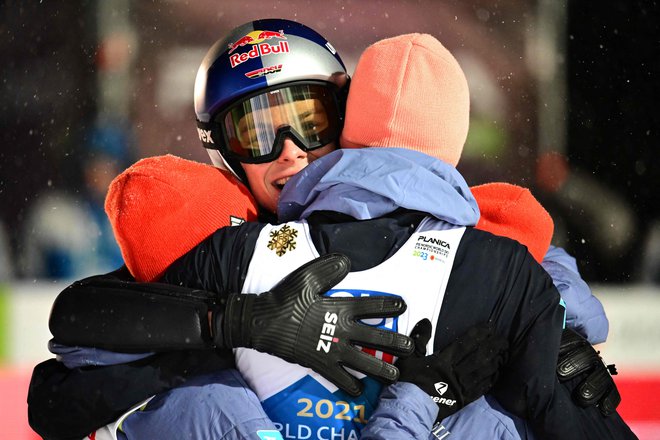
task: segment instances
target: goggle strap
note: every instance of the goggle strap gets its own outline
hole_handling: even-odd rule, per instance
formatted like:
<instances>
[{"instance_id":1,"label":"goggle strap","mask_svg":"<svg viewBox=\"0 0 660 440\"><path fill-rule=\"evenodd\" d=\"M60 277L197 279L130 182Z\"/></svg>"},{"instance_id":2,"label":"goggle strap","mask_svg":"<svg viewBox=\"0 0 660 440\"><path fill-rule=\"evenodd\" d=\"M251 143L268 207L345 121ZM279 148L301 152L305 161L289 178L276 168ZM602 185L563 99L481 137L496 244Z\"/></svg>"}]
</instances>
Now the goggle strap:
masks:
<instances>
[{"instance_id":1,"label":"goggle strap","mask_svg":"<svg viewBox=\"0 0 660 440\"><path fill-rule=\"evenodd\" d=\"M203 122L199 120L196 120L197 130L199 139L203 144L205 148L210 149L221 150L220 143L222 139L221 133L217 124L213 122Z\"/></svg>"},{"instance_id":2,"label":"goggle strap","mask_svg":"<svg viewBox=\"0 0 660 440\"><path fill-rule=\"evenodd\" d=\"M248 185L247 178L243 169L241 166L239 161L226 156L220 146L221 144L215 142L216 139L222 139L218 125L212 122L204 122L196 120L197 129L199 138L205 149L217 150L226 168L247 185Z\"/></svg>"}]
</instances>

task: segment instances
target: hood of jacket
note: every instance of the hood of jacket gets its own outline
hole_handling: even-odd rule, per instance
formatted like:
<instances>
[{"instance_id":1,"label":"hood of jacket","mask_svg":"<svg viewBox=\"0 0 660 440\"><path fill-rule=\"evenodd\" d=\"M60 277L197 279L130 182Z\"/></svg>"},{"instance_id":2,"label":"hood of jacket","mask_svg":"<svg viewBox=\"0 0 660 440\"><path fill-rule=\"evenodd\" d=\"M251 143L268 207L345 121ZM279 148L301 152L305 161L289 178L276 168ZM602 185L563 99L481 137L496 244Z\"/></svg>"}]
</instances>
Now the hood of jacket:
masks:
<instances>
[{"instance_id":1,"label":"hood of jacket","mask_svg":"<svg viewBox=\"0 0 660 440\"><path fill-rule=\"evenodd\" d=\"M441 220L457 226L474 226L479 219L479 207L463 177L454 167L440 160L419 152L397 148L362 148L337 150L313 162L290 180L282 191L278 207L278 218L282 222L308 218L314 211L334 211L349 215L359 220L375 218L388 214L400 208L425 212Z\"/></svg>"}]
</instances>

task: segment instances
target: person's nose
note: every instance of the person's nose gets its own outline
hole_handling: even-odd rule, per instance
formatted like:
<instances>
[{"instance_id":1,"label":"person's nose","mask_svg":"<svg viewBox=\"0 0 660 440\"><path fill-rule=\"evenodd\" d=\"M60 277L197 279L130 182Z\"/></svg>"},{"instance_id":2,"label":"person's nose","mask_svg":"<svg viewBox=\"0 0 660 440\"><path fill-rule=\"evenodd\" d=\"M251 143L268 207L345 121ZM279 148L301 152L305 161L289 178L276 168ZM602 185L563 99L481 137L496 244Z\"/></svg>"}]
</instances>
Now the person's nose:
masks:
<instances>
[{"instance_id":1,"label":"person's nose","mask_svg":"<svg viewBox=\"0 0 660 440\"><path fill-rule=\"evenodd\" d=\"M301 149L290 139L286 138L283 144L282 151L278 158L278 162L291 162L295 161L299 159L303 159L307 157L307 153Z\"/></svg>"}]
</instances>

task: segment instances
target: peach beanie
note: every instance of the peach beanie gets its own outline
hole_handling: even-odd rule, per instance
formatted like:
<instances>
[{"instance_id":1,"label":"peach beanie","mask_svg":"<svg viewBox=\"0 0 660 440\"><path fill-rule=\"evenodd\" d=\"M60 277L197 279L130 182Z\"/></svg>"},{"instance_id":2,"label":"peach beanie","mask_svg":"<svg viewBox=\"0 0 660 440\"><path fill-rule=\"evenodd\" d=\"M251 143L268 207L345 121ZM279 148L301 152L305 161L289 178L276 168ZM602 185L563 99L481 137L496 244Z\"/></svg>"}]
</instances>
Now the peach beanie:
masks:
<instances>
[{"instance_id":1,"label":"peach beanie","mask_svg":"<svg viewBox=\"0 0 660 440\"><path fill-rule=\"evenodd\" d=\"M256 204L244 185L229 173L208 165L169 155L141 159L114 179L109 188L105 203L105 208L126 265L137 281L152 281L158 279L167 267L219 228L244 221L256 220L257 214Z\"/></svg>"},{"instance_id":2,"label":"peach beanie","mask_svg":"<svg viewBox=\"0 0 660 440\"><path fill-rule=\"evenodd\" d=\"M382 40L368 47L359 59L350 87L347 104L345 125L341 137L342 148L377 147L399 147L422 152L456 166L460 158L469 127L469 92L465 75L454 57L436 38L427 34L408 34Z\"/></svg>"}]
</instances>

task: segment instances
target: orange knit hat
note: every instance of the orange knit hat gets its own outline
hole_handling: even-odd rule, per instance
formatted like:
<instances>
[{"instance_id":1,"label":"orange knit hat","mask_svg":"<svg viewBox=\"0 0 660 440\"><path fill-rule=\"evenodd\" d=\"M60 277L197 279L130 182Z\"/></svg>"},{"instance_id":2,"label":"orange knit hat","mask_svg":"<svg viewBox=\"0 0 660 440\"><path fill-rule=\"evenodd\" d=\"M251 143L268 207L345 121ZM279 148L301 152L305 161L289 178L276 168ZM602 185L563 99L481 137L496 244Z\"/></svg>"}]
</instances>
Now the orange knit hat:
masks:
<instances>
[{"instance_id":1,"label":"orange knit hat","mask_svg":"<svg viewBox=\"0 0 660 440\"><path fill-rule=\"evenodd\" d=\"M460 158L469 127L469 92L466 78L456 59L437 39L427 34L408 34L382 40L368 47L360 57L353 76L348 97L345 124L341 137L342 148L379 147L399 147L423 152L456 166Z\"/></svg>"},{"instance_id":2,"label":"orange knit hat","mask_svg":"<svg viewBox=\"0 0 660 440\"><path fill-rule=\"evenodd\" d=\"M490 183L470 188L477 202L481 213L480 219L475 227L494 234L511 238L526 246L534 258L540 263L549 248L554 229L554 224L550 215L536 199L528 189L507 183Z\"/></svg>"},{"instance_id":3,"label":"orange knit hat","mask_svg":"<svg viewBox=\"0 0 660 440\"><path fill-rule=\"evenodd\" d=\"M233 176L212 166L187 160L170 155L141 159L114 179L109 188L105 203L105 208L125 262L132 275L139 281L152 281L158 279L168 266L219 228L244 221L256 220L257 214L256 204L247 189Z\"/></svg>"}]
</instances>

